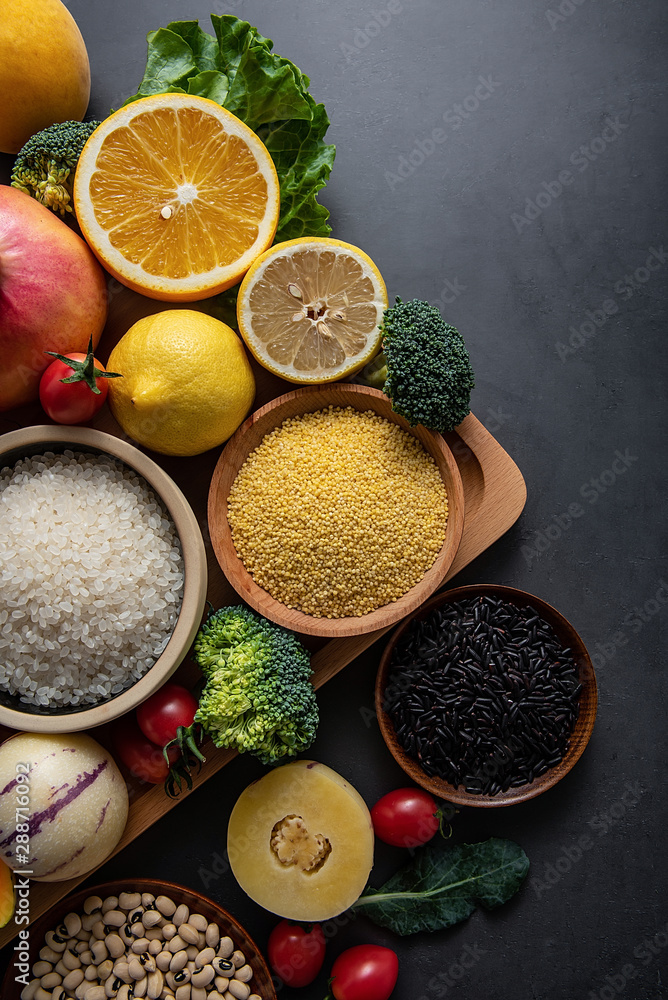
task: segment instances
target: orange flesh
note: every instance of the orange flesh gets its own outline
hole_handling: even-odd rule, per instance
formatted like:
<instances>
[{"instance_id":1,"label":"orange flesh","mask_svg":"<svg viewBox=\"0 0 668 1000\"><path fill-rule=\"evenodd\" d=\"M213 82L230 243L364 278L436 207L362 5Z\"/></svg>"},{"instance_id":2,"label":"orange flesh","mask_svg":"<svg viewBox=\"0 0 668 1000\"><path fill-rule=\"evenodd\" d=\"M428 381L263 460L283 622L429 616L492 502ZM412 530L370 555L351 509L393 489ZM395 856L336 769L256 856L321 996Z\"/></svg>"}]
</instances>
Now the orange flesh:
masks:
<instances>
[{"instance_id":1,"label":"orange flesh","mask_svg":"<svg viewBox=\"0 0 668 1000\"><path fill-rule=\"evenodd\" d=\"M102 144L90 182L90 193L98 224L107 232L111 243L130 262L140 266L149 274L177 279L208 272L217 267L233 264L255 241L266 212L268 187L250 150L241 138L225 133L217 119L194 108L164 109L137 115L130 126L118 127ZM127 176L127 162L134 163L133 175ZM170 218L164 218L160 212L171 208Z\"/></svg>"},{"instance_id":2,"label":"orange flesh","mask_svg":"<svg viewBox=\"0 0 668 1000\"><path fill-rule=\"evenodd\" d=\"M326 371L341 365L346 359L364 350L369 334L377 324L377 312L373 305L374 289L371 279L364 275L361 265L353 257L328 250L309 249L280 257L269 263L253 288L249 299L254 335L264 346L268 356L278 364L291 366L298 372ZM300 289L301 298L294 297L289 287ZM318 319L326 326L328 333L324 334L318 327Z\"/></svg>"}]
</instances>

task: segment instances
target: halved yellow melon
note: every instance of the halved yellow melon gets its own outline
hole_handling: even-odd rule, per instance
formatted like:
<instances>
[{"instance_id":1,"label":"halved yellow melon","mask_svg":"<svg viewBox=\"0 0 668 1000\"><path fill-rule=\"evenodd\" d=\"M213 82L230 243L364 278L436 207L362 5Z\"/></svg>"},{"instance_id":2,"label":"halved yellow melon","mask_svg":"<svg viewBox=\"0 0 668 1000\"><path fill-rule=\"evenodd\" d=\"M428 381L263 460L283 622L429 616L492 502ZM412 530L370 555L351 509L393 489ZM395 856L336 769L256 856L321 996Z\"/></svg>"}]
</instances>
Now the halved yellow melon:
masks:
<instances>
[{"instance_id":1,"label":"halved yellow melon","mask_svg":"<svg viewBox=\"0 0 668 1000\"><path fill-rule=\"evenodd\" d=\"M361 796L343 777L327 766L313 761L301 760L276 768L246 788L234 806L228 828L228 851L232 872L243 889L256 903L275 914L293 920L309 922L326 920L344 911L359 897L366 885L373 862L374 833L369 811Z\"/></svg>"},{"instance_id":2,"label":"halved yellow melon","mask_svg":"<svg viewBox=\"0 0 668 1000\"><path fill-rule=\"evenodd\" d=\"M15 894L12 870L6 865L4 861L0 860L0 928L6 926L9 922L14 913L15 907Z\"/></svg>"}]
</instances>

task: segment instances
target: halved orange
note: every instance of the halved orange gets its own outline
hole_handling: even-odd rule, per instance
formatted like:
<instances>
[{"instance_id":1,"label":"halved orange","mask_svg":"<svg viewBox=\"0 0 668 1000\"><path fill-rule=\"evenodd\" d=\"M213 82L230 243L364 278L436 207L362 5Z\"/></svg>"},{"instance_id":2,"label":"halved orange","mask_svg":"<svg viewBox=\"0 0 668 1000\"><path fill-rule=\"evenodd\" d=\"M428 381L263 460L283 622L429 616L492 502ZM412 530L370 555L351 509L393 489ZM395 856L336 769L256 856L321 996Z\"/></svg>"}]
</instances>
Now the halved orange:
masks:
<instances>
[{"instance_id":1,"label":"halved orange","mask_svg":"<svg viewBox=\"0 0 668 1000\"><path fill-rule=\"evenodd\" d=\"M343 378L360 370L377 351L380 344L380 323L388 304L385 284L378 268L365 252L356 247L332 238L309 237L277 244L263 253L249 269L239 289L237 312L239 330L250 351L263 366L288 381L304 384L324 383Z\"/></svg>"},{"instance_id":2,"label":"halved orange","mask_svg":"<svg viewBox=\"0 0 668 1000\"><path fill-rule=\"evenodd\" d=\"M270 155L256 134L236 117L208 99L182 94L161 94L140 99L116 111L93 132L82 152L75 175L74 208L84 237L107 270L121 282L150 297L170 301L194 301L213 295L237 283L260 253L271 244L279 221L279 181Z\"/></svg>"}]
</instances>

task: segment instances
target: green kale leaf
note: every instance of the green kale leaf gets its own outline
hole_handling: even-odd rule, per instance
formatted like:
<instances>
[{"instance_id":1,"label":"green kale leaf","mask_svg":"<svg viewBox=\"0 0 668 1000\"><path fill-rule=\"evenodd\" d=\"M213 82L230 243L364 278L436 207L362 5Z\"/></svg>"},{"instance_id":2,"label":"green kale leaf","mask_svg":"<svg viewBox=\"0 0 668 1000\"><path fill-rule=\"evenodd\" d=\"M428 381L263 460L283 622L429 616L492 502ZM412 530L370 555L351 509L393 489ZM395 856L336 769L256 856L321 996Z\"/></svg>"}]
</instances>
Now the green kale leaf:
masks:
<instances>
[{"instance_id":1,"label":"green kale leaf","mask_svg":"<svg viewBox=\"0 0 668 1000\"><path fill-rule=\"evenodd\" d=\"M403 936L423 931L435 931L447 928L467 918L479 904L490 910L508 901L519 889L529 870L529 861L521 847L512 841L493 838L485 842L449 846L445 849L429 846L418 851L412 861L395 875L379 890L369 888L352 906L377 924Z\"/></svg>"}]
</instances>

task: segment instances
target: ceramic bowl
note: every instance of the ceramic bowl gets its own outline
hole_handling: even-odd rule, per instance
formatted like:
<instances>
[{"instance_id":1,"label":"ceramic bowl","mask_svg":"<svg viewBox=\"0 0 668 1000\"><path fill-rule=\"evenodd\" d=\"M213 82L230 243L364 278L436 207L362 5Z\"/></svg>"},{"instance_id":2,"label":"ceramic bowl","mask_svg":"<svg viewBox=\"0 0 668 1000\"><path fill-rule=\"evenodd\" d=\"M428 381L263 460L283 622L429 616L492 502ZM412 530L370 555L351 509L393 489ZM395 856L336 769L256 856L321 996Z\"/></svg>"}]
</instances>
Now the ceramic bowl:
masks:
<instances>
[{"instance_id":1,"label":"ceramic bowl","mask_svg":"<svg viewBox=\"0 0 668 1000\"><path fill-rule=\"evenodd\" d=\"M412 780L438 797L460 806L499 807L526 801L548 790L566 775L580 758L591 736L597 709L597 690L595 674L591 659L582 640L572 625L555 609L539 598L511 587L490 584L462 587L435 595L421 608L405 620L392 636L382 656L377 676L375 694L377 715L382 736L394 758ZM492 795L469 792L461 785L457 788L440 778L428 775L421 767L418 761L407 753L399 743L392 720L385 709L385 691L391 680L391 662L398 642L414 621L426 618L430 613L446 604L479 596L490 596L523 607L529 605L551 626L563 648L570 648L575 660L582 689L579 696L579 714L569 741L568 748L561 762L527 784Z\"/></svg>"},{"instance_id":2,"label":"ceramic bowl","mask_svg":"<svg viewBox=\"0 0 668 1000\"><path fill-rule=\"evenodd\" d=\"M169 882L146 878L113 881L82 890L62 899L29 928L30 967L38 958L40 949L44 946L46 933L57 928L65 916L72 912L82 914L84 901L90 896L95 895L103 899L109 896L117 896L122 892L148 892L154 896L165 895L178 904L184 903L189 907L190 913L200 913L210 922L216 923L220 930L220 936L230 936L236 948L242 951L253 972L253 977L248 984L251 990L266 1000L276 1000L276 994L271 975L260 950L248 933L231 915L214 901L191 889ZM16 982L16 969L10 965L5 976L1 994L4 1000L19 1000L24 985Z\"/></svg>"},{"instance_id":3,"label":"ceramic bowl","mask_svg":"<svg viewBox=\"0 0 668 1000\"><path fill-rule=\"evenodd\" d=\"M93 706L52 709L23 704L17 696L0 692L0 724L18 730L50 733L86 730L104 724L135 708L165 683L177 668L189 650L201 621L206 598L207 578L206 554L199 524L187 500L173 481L157 464L128 442L92 428L63 426L37 425L0 435L0 468L12 465L20 459L49 451L60 452L70 449L110 455L118 459L145 479L162 502L175 525L181 542L185 571L185 581L181 609L173 632L164 650L149 670L129 688L114 696Z\"/></svg>"},{"instance_id":4,"label":"ceramic bowl","mask_svg":"<svg viewBox=\"0 0 668 1000\"><path fill-rule=\"evenodd\" d=\"M214 551L225 576L243 600L267 618L285 627L301 633L332 638L367 633L395 623L420 605L442 582L456 555L464 525L464 500L462 482L455 459L442 437L420 426L414 428L392 411L389 398L377 390L347 383L338 383L314 388L301 388L279 397L253 413L240 427L224 448L213 475L208 500L208 523ZM448 494L448 516L444 542L432 566L421 580L398 600L359 617L325 618L315 617L284 605L258 586L235 552L227 516L227 501L231 487L242 465L266 435L291 417L320 410L331 405L337 407L352 407L361 412L370 410L395 423L415 436L435 461Z\"/></svg>"}]
</instances>

